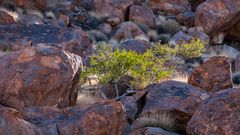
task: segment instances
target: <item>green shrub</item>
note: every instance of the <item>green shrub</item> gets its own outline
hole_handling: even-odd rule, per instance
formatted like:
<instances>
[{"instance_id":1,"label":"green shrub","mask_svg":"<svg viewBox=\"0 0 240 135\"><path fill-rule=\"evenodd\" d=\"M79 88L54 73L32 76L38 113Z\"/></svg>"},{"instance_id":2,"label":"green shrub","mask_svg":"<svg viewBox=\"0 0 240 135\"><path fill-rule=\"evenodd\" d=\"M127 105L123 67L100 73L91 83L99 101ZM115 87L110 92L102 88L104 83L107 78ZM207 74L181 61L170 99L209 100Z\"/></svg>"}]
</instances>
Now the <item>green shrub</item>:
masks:
<instances>
[{"instance_id":1,"label":"green shrub","mask_svg":"<svg viewBox=\"0 0 240 135\"><path fill-rule=\"evenodd\" d=\"M195 40L188 44L179 45L174 48L169 47L168 45L163 45L157 44L152 48L147 50L144 54L139 54L133 51L119 50L112 51L111 45L105 45L99 46L96 53L90 57L90 67L82 73L82 78L86 77L89 75L97 75L99 80L101 84L112 83L118 83L118 80L123 76L127 74L137 79L131 85L144 84L146 85L158 82L163 79L170 77L174 72L178 63L174 58L178 57L181 61L188 58L199 57L204 49L204 43L199 40Z\"/></svg>"}]
</instances>

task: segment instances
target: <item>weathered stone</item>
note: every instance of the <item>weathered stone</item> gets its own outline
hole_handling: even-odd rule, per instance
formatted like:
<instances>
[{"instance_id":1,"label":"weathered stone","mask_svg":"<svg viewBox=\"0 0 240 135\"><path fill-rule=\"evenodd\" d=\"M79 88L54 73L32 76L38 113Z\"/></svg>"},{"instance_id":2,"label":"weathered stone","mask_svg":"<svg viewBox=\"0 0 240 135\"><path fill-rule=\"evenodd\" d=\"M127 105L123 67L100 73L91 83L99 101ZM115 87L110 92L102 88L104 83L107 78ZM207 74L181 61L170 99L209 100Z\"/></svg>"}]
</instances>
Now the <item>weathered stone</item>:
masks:
<instances>
[{"instance_id":1,"label":"weathered stone","mask_svg":"<svg viewBox=\"0 0 240 135\"><path fill-rule=\"evenodd\" d=\"M130 135L179 135L179 134L167 131L164 130L160 128L151 127L147 127L145 128L139 129L132 132Z\"/></svg>"},{"instance_id":2,"label":"weathered stone","mask_svg":"<svg viewBox=\"0 0 240 135\"><path fill-rule=\"evenodd\" d=\"M0 23L1 25L6 24L8 24L15 23L15 22L14 18L7 13L8 12L0 11Z\"/></svg>"},{"instance_id":3,"label":"weathered stone","mask_svg":"<svg viewBox=\"0 0 240 135\"><path fill-rule=\"evenodd\" d=\"M23 119L21 114L17 111L13 109L5 107L4 107L0 105L0 134L3 135L40 135L40 133L38 129L32 124L28 122Z\"/></svg>"},{"instance_id":4,"label":"weathered stone","mask_svg":"<svg viewBox=\"0 0 240 135\"><path fill-rule=\"evenodd\" d=\"M81 71L82 66L82 62L80 57L76 55L63 51L59 49L47 46L36 46L27 48L21 51L10 53L1 57L0 62L0 72L1 76L0 81L0 104L8 106L17 109L27 106L53 106L57 105L60 107L64 107L74 105L76 102L77 97L77 93L75 90L75 86L78 82Z\"/></svg>"},{"instance_id":5,"label":"weathered stone","mask_svg":"<svg viewBox=\"0 0 240 135\"><path fill-rule=\"evenodd\" d=\"M4 25L0 26L0 44L2 47L1 41L10 45L9 47L11 51L18 51L30 46L34 46L38 44L40 44L44 46L48 45L57 47L70 52L76 54L80 56L85 60L92 52L92 46L91 41L86 33L80 29L65 28L61 28L56 26L42 25L27 25L29 26L23 25Z\"/></svg>"},{"instance_id":6,"label":"weathered stone","mask_svg":"<svg viewBox=\"0 0 240 135\"><path fill-rule=\"evenodd\" d=\"M115 39L120 42L121 41L125 41L130 39L134 39L138 37L146 37L145 33L136 25L134 23L128 22L125 22L121 23L115 33L114 38Z\"/></svg>"},{"instance_id":7,"label":"weathered stone","mask_svg":"<svg viewBox=\"0 0 240 135\"><path fill-rule=\"evenodd\" d=\"M230 40L239 41L240 41L240 21L239 21L234 25L233 26L229 31L227 31L226 35L226 39Z\"/></svg>"},{"instance_id":8,"label":"weathered stone","mask_svg":"<svg viewBox=\"0 0 240 135\"><path fill-rule=\"evenodd\" d=\"M240 107L240 89L230 89L222 91L216 93L204 101L202 103L193 116L188 124L187 129L187 131L188 135L238 135L240 132L240 124L239 126L240 117L239 113Z\"/></svg>"},{"instance_id":9,"label":"weathered stone","mask_svg":"<svg viewBox=\"0 0 240 135\"><path fill-rule=\"evenodd\" d=\"M202 26L207 34L210 34L211 36L217 34L221 32L224 32L228 30L233 27L233 25L237 23L240 19L240 1L238 0L208 0L203 3L197 8L195 22L195 26Z\"/></svg>"},{"instance_id":10,"label":"weathered stone","mask_svg":"<svg viewBox=\"0 0 240 135\"><path fill-rule=\"evenodd\" d=\"M93 8L96 15L97 16L100 18L104 17L108 18L113 17L117 17L122 21L120 22L124 21L127 13L127 8L134 3L134 0L100 0L102 1L97 0L93 0Z\"/></svg>"},{"instance_id":11,"label":"weathered stone","mask_svg":"<svg viewBox=\"0 0 240 135\"><path fill-rule=\"evenodd\" d=\"M210 40L210 38L204 31L202 27L192 27L188 29L187 32L188 34L192 36L196 39L200 39L201 42L202 40L205 44L209 44Z\"/></svg>"},{"instance_id":12,"label":"weathered stone","mask_svg":"<svg viewBox=\"0 0 240 135\"><path fill-rule=\"evenodd\" d=\"M165 12L169 14L176 14L176 15L180 13L184 13L185 11L189 11L191 10L191 6L189 2L187 1L189 0L146 0L146 3L153 9L159 10Z\"/></svg>"},{"instance_id":13,"label":"weathered stone","mask_svg":"<svg viewBox=\"0 0 240 135\"><path fill-rule=\"evenodd\" d=\"M133 22L138 25L143 25L147 26L151 28L154 28L156 26L155 17L155 16L151 9L150 9L146 7L137 5L134 5L130 7L129 17L129 21Z\"/></svg>"},{"instance_id":14,"label":"weathered stone","mask_svg":"<svg viewBox=\"0 0 240 135\"><path fill-rule=\"evenodd\" d=\"M201 101L202 101L208 97L208 95L197 88L185 83L174 81L166 81L161 83L153 85L148 86L147 88L149 91L146 97L146 103L138 119L134 121L133 129L136 129L146 127L159 127L168 130L172 131L176 131L184 133L188 122L193 114L194 114L195 110L199 105Z\"/></svg>"},{"instance_id":15,"label":"weathered stone","mask_svg":"<svg viewBox=\"0 0 240 135\"><path fill-rule=\"evenodd\" d=\"M134 51L140 54L142 54L146 52L148 48L149 50L150 46L150 45L147 41L143 40L128 40L124 42L119 45L119 49L129 51Z\"/></svg>"},{"instance_id":16,"label":"weathered stone","mask_svg":"<svg viewBox=\"0 0 240 135\"><path fill-rule=\"evenodd\" d=\"M177 21L184 25L188 27L192 27L194 25L195 13L193 12L188 11L183 13L182 13L178 15L177 16Z\"/></svg>"},{"instance_id":17,"label":"weathered stone","mask_svg":"<svg viewBox=\"0 0 240 135\"><path fill-rule=\"evenodd\" d=\"M193 11L195 11L199 5L205 1L207 0L188 0L191 5Z\"/></svg>"},{"instance_id":18,"label":"weathered stone","mask_svg":"<svg viewBox=\"0 0 240 135\"><path fill-rule=\"evenodd\" d=\"M177 33L170 39L169 44L172 45L177 45L181 44L190 43L194 38L194 37L185 33L181 31Z\"/></svg>"},{"instance_id":19,"label":"weathered stone","mask_svg":"<svg viewBox=\"0 0 240 135\"><path fill-rule=\"evenodd\" d=\"M212 58L203 64L201 65L193 71L189 78L188 83L194 85L192 86L200 87L200 88L209 92L214 92L222 90L233 87L231 75L231 62L229 58L224 56L217 56Z\"/></svg>"},{"instance_id":20,"label":"weathered stone","mask_svg":"<svg viewBox=\"0 0 240 135\"><path fill-rule=\"evenodd\" d=\"M100 101L95 104L85 108L78 106L67 108L62 110L51 107L31 107L25 108L20 112L23 114L23 118L38 127L42 134L47 135L55 135L59 134L68 135L74 135L78 134L85 135L123 135L125 129L127 124L127 121L123 106L120 102L112 101Z\"/></svg>"}]
</instances>

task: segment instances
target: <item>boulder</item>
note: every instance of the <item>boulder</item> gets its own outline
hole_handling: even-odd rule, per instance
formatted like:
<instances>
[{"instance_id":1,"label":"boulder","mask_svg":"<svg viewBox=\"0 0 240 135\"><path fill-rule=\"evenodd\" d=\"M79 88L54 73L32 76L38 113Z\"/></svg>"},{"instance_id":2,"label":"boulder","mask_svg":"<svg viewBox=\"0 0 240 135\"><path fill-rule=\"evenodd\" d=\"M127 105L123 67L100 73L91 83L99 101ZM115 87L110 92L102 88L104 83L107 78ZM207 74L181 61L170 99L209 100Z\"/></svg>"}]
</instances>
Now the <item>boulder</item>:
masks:
<instances>
[{"instance_id":1,"label":"boulder","mask_svg":"<svg viewBox=\"0 0 240 135\"><path fill-rule=\"evenodd\" d=\"M200 88L206 91L210 92L214 92L226 89L228 88L232 88L233 86L231 74L231 61L228 57L222 56L216 56L214 57L213 57L209 60L203 64L201 65L193 71L188 80L188 83L192 85Z\"/></svg>"},{"instance_id":2,"label":"boulder","mask_svg":"<svg viewBox=\"0 0 240 135\"><path fill-rule=\"evenodd\" d=\"M37 46L33 47L29 47L23 50L16 52L9 53L5 55L0 58L0 72L1 76L0 81L0 104L17 109L20 109L26 106L52 106L65 107L73 105L76 103L77 96L77 92L75 91L75 87L79 80L80 72L81 74L82 63L81 58L78 56L65 51L55 48L47 46Z\"/></svg>"},{"instance_id":3,"label":"boulder","mask_svg":"<svg viewBox=\"0 0 240 135\"><path fill-rule=\"evenodd\" d=\"M188 0L191 5L193 11L197 11L196 10L199 5L205 1L207 0Z\"/></svg>"},{"instance_id":4,"label":"boulder","mask_svg":"<svg viewBox=\"0 0 240 135\"><path fill-rule=\"evenodd\" d=\"M13 17L8 14L7 12L1 11L0 12L0 25L7 24L16 23Z\"/></svg>"},{"instance_id":5,"label":"boulder","mask_svg":"<svg viewBox=\"0 0 240 135\"><path fill-rule=\"evenodd\" d=\"M143 40L138 39L134 40L128 40L124 42L119 45L119 49L129 51L134 51L140 54L142 54L146 52L148 48L149 50L150 46L150 45L147 41Z\"/></svg>"},{"instance_id":6,"label":"boulder","mask_svg":"<svg viewBox=\"0 0 240 135\"><path fill-rule=\"evenodd\" d=\"M24 119L32 123L37 127L38 127L42 134L47 135L55 135L59 134L68 135L74 135L78 134L85 135L123 135L126 128L127 122L126 116L123 107L121 103L116 101L100 101L95 104L84 108L80 106L76 106L64 109L59 109L52 107L31 107L23 108L21 112Z\"/></svg>"},{"instance_id":7,"label":"boulder","mask_svg":"<svg viewBox=\"0 0 240 135\"><path fill-rule=\"evenodd\" d=\"M138 25L143 25L151 28L155 28L156 24L155 20L155 16L151 9L150 9L146 7L137 5L134 5L130 7L129 16L129 21L133 22Z\"/></svg>"},{"instance_id":8,"label":"boulder","mask_svg":"<svg viewBox=\"0 0 240 135\"><path fill-rule=\"evenodd\" d=\"M208 0L199 5L196 12L195 22L195 26L199 26L203 27L206 33L211 35L212 36L218 34L218 33L227 31L233 27L233 25L237 23L240 19L240 1L238 0Z\"/></svg>"},{"instance_id":9,"label":"boulder","mask_svg":"<svg viewBox=\"0 0 240 135\"><path fill-rule=\"evenodd\" d=\"M229 89L227 90L221 91L214 94L210 97L204 101L202 103L193 116L188 124L187 129L187 131L188 135L238 135L240 132L240 127L239 123L240 119L239 115L240 105L240 89Z\"/></svg>"},{"instance_id":10,"label":"boulder","mask_svg":"<svg viewBox=\"0 0 240 135\"><path fill-rule=\"evenodd\" d=\"M231 40L238 41L239 43L240 39L240 20L228 31L227 31L226 35L226 39Z\"/></svg>"},{"instance_id":11,"label":"boulder","mask_svg":"<svg viewBox=\"0 0 240 135\"><path fill-rule=\"evenodd\" d=\"M192 36L196 39L200 39L200 41L202 41L206 44L208 45L210 43L210 39L209 35L205 33L202 27L192 27L187 30L187 34L191 35Z\"/></svg>"},{"instance_id":12,"label":"boulder","mask_svg":"<svg viewBox=\"0 0 240 135\"><path fill-rule=\"evenodd\" d=\"M7 43L9 50L14 51L22 50L23 49L30 46L34 46L38 44L45 46L47 45L56 47L70 52L76 54L80 56L85 60L92 52L92 46L91 41L88 36L83 30L75 28L61 28L57 26L51 25L18 25L14 24L12 25L4 25L0 26L0 45L3 46L1 42Z\"/></svg>"},{"instance_id":13,"label":"boulder","mask_svg":"<svg viewBox=\"0 0 240 135\"><path fill-rule=\"evenodd\" d=\"M191 10L191 6L189 2L187 1L189 0L146 0L147 5L148 5L154 10L159 10L164 12L168 14L174 14L176 15L180 13L184 13L185 11L189 11Z\"/></svg>"},{"instance_id":14,"label":"boulder","mask_svg":"<svg viewBox=\"0 0 240 135\"><path fill-rule=\"evenodd\" d=\"M192 27L194 24L195 17L195 13L190 11L185 11L187 12L182 13L176 16L178 17L176 18L178 22L188 27Z\"/></svg>"},{"instance_id":15,"label":"boulder","mask_svg":"<svg viewBox=\"0 0 240 135\"><path fill-rule=\"evenodd\" d=\"M36 10L45 11L47 8L47 0L10 0L12 1L6 0L1 0L0 3L0 5L6 6L7 5L12 5L20 7L27 10Z\"/></svg>"},{"instance_id":16,"label":"boulder","mask_svg":"<svg viewBox=\"0 0 240 135\"><path fill-rule=\"evenodd\" d=\"M167 131L164 130L160 128L150 127L145 127L147 128L143 128L138 130L133 131L130 135L181 135L179 134Z\"/></svg>"},{"instance_id":17,"label":"boulder","mask_svg":"<svg viewBox=\"0 0 240 135\"><path fill-rule=\"evenodd\" d=\"M145 38L146 36L145 34L138 26L131 22L124 22L120 24L117 29L113 38L120 42L123 41L130 40L128 39L133 39L141 37Z\"/></svg>"},{"instance_id":18,"label":"boulder","mask_svg":"<svg viewBox=\"0 0 240 135\"><path fill-rule=\"evenodd\" d=\"M0 134L3 135L40 135L40 133L38 129L32 124L28 122L23 119L21 113L20 113L16 110L10 108L4 107L0 105Z\"/></svg>"},{"instance_id":19,"label":"boulder","mask_svg":"<svg viewBox=\"0 0 240 135\"><path fill-rule=\"evenodd\" d=\"M128 13L128 9L133 3L134 5L134 0L100 0L102 1L97 0L93 0L92 5L93 3L93 10L97 17L100 18L107 18L116 17L120 19L121 21L121 22L125 20Z\"/></svg>"},{"instance_id":20,"label":"boulder","mask_svg":"<svg viewBox=\"0 0 240 135\"><path fill-rule=\"evenodd\" d=\"M198 88L194 87L189 84L181 82L173 81L166 81L157 84L151 85L146 88L149 91L146 97L146 103L139 117L134 121L133 125L133 129L137 129L145 127L159 127L165 129L169 131L176 131L181 133L185 133L185 130L188 122L201 102L209 96Z\"/></svg>"},{"instance_id":21,"label":"boulder","mask_svg":"<svg viewBox=\"0 0 240 135\"><path fill-rule=\"evenodd\" d=\"M194 40L194 37L190 35L189 35L186 33L181 31L177 33L172 37L170 39L169 44L172 45L178 45L182 44L189 43L193 40Z\"/></svg>"}]
</instances>

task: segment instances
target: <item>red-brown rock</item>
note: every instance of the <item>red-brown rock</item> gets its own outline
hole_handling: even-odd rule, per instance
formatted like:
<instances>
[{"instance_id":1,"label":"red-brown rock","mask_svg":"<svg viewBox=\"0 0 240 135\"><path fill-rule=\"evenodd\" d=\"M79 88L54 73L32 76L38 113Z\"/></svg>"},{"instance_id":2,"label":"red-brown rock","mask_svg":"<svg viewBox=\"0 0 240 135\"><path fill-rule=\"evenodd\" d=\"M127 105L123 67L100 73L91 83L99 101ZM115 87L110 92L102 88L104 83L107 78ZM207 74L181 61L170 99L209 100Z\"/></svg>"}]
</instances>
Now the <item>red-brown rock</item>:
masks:
<instances>
[{"instance_id":1,"label":"red-brown rock","mask_svg":"<svg viewBox=\"0 0 240 135\"><path fill-rule=\"evenodd\" d=\"M240 41L240 19L228 32L227 30L226 37L228 40Z\"/></svg>"},{"instance_id":2,"label":"red-brown rock","mask_svg":"<svg viewBox=\"0 0 240 135\"><path fill-rule=\"evenodd\" d=\"M129 21L131 21L138 25L143 25L147 26L151 28L154 28L156 26L155 17L155 16L151 9L146 7L137 5L134 5L130 7L129 16Z\"/></svg>"},{"instance_id":3,"label":"red-brown rock","mask_svg":"<svg viewBox=\"0 0 240 135\"><path fill-rule=\"evenodd\" d=\"M123 106L120 102L112 101L101 101L86 108L82 108L81 106L77 106L68 108L62 110L51 107L31 107L25 108L21 111L23 115L23 118L32 123L39 128L42 134L47 135L63 134L64 135L74 135L78 134L83 135L123 135L127 124L127 121Z\"/></svg>"},{"instance_id":4,"label":"red-brown rock","mask_svg":"<svg viewBox=\"0 0 240 135\"><path fill-rule=\"evenodd\" d=\"M205 1L207 0L188 0L191 5L193 11L195 11L199 5Z\"/></svg>"},{"instance_id":5,"label":"red-brown rock","mask_svg":"<svg viewBox=\"0 0 240 135\"><path fill-rule=\"evenodd\" d=\"M240 127L239 123L240 119L239 115L240 105L240 89L229 89L227 90L221 91L216 93L203 102L200 106L196 111L195 113L188 124L187 129L187 131L188 135L238 135L240 132Z\"/></svg>"},{"instance_id":6,"label":"red-brown rock","mask_svg":"<svg viewBox=\"0 0 240 135\"><path fill-rule=\"evenodd\" d=\"M0 104L8 106L17 109L27 106L53 106L57 105L60 107L64 107L76 104L77 94L74 87L78 82L82 66L82 62L80 57L71 53L63 51L59 49L47 46L36 46L27 48L21 51L10 53L1 57L0 62L0 72L1 76L0 81Z\"/></svg>"},{"instance_id":7,"label":"red-brown rock","mask_svg":"<svg viewBox=\"0 0 240 135\"><path fill-rule=\"evenodd\" d=\"M239 21L240 17L240 1L238 0L207 0L198 7L196 13L195 22L195 26L201 26L204 28L205 32L211 35L217 34L220 32L228 31L235 24Z\"/></svg>"},{"instance_id":8,"label":"red-brown rock","mask_svg":"<svg viewBox=\"0 0 240 135\"><path fill-rule=\"evenodd\" d=\"M186 11L190 11L191 10L191 6L189 2L187 1L189 0L147 0L146 3L153 9L159 10L165 12L169 14L176 14L176 15L180 13L182 13Z\"/></svg>"},{"instance_id":9,"label":"red-brown rock","mask_svg":"<svg viewBox=\"0 0 240 135\"><path fill-rule=\"evenodd\" d=\"M38 129L32 124L26 121L22 118L22 116L19 112L15 110L10 108L4 107L0 105L0 134L3 135L40 135Z\"/></svg>"},{"instance_id":10,"label":"red-brown rock","mask_svg":"<svg viewBox=\"0 0 240 135\"><path fill-rule=\"evenodd\" d=\"M233 87L231 76L231 62L229 58L224 56L217 56L212 58L205 63L201 65L193 71L189 78L188 83L194 85L192 86L200 87L200 88L209 92L214 92L222 90Z\"/></svg>"},{"instance_id":11,"label":"red-brown rock","mask_svg":"<svg viewBox=\"0 0 240 135\"><path fill-rule=\"evenodd\" d=\"M134 39L138 37L146 37L145 33L141 30L138 26L131 22L124 22L122 23L121 23L115 33L114 38L115 39L118 41L125 41L130 39Z\"/></svg>"},{"instance_id":12,"label":"red-brown rock","mask_svg":"<svg viewBox=\"0 0 240 135\"><path fill-rule=\"evenodd\" d=\"M29 46L34 46L38 44L45 46L47 45L57 47L59 48L81 56L84 61L92 52L92 46L91 41L87 34L87 33L80 29L74 28L75 29L69 28L62 28L55 26L51 25L27 25L29 26L23 25L4 25L0 26L0 40L6 43L11 46L7 47L12 51L16 51L21 50ZM0 46L5 46L1 44L1 42L0 41Z\"/></svg>"},{"instance_id":13,"label":"red-brown rock","mask_svg":"<svg viewBox=\"0 0 240 135\"><path fill-rule=\"evenodd\" d=\"M151 127L147 127L145 128L139 129L132 132L130 135L179 135L179 134L171 132L166 131L160 128Z\"/></svg>"},{"instance_id":14,"label":"red-brown rock","mask_svg":"<svg viewBox=\"0 0 240 135\"><path fill-rule=\"evenodd\" d=\"M0 11L0 22L1 26L3 24L8 24L15 23L15 22L14 18L7 13L3 11Z\"/></svg>"},{"instance_id":15,"label":"red-brown rock","mask_svg":"<svg viewBox=\"0 0 240 135\"><path fill-rule=\"evenodd\" d=\"M128 40L124 42L119 45L119 49L120 49L124 50L123 49L127 51L134 51L140 54L142 54L146 52L148 48L149 50L150 46L150 45L147 41L143 40Z\"/></svg>"},{"instance_id":16,"label":"red-brown rock","mask_svg":"<svg viewBox=\"0 0 240 135\"><path fill-rule=\"evenodd\" d=\"M120 22L124 21L125 17L125 13L127 12L127 8L134 3L134 0L100 0L102 1L97 0L93 0L92 5L93 3L93 8L95 13L99 18L104 17L110 18L111 17L117 17L122 21Z\"/></svg>"},{"instance_id":17,"label":"red-brown rock","mask_svg":"<svg viewBox=\"0 0 240 135\"><path fill-rule=\"evenodd\" d=\"M208 95L197 88L185 83L174 81L166 81L161 83L148 86L147 88L149 91L146 97L146 103L138 119L134 121L133 129L136 129L146 127L158 127L172 131L176 131L184 133L188 122L193 114L194 114L195 110L199 105L201 101L202 101L208 97Z\"/></svg>"},{"instance_id":18,"label":"red-brown rock","mask_svg":"<svg viewBox=\"0 0 240 135\"><path fill-rule=\"evenodd\" d=\"M182 13L176 16L178 17L176 18L178 22L179 22L184 25L188 27L192 27L194 24L195 14L196 13L192 12L187 11L187 12Z\"/></svg>"}]
</instances>

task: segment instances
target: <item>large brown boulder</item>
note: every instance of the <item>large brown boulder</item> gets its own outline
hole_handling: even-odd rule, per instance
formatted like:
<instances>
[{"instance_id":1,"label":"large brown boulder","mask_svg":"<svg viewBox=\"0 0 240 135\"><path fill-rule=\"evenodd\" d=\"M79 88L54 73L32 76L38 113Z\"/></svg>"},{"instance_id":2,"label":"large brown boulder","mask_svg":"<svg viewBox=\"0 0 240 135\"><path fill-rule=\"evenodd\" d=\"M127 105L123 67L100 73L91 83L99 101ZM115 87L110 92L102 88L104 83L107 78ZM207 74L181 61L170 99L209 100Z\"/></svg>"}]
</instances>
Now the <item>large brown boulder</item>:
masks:
<instances>
[{"instance_id":1,"label":"large brown boulder","mask_svg":"<svg viewBox=\"0 0 240 135\"><path fill-rule=\"evenodd\" d=\"M123 41L125 41L131 39L135 39L141 37L141 38L144 37L142 38L146 37L145 33L135 24L131 22L124 22L120 24L117 29L113 38L120 42Z\"/></svg>"},{"instance_id":2,"label":"large brown boulder","mask_svg":"<svg viewBox=\"0 0 240 135\"><path fill-rule=\"evenodd\" d=\"M201 65L193 71L189 78L188 83L192 85L200 88L209 92L214 92L222 90L233 87L231 73L231 62L230 58L223 56L215 56L203 64Z\"/></svg>"},{"instance_id":3,"label":"large brown boulder","mask_svg":"<svg viewBox=\"0 0 240 135\"><path fill-rule=\"evenodd\" d=\"M10 0L12 1L6 0L1 0L0 3L0 5L4 5L4 6L8 4L10 4L29 10L38 10L43 11L47 9L47 0Z\"/></svg>"},{"instance_id":4,"label":"large brown boulder","mask_svg":"<svg viewBox=\"0 0 240 135\"><path fill-rule=\"evenodd\" d=\"M1 76L0 81L0 104L8 106L17 109L27 106L53 106L57 105L60 107L64 107L74 105L76 101L77 94L74 88L78 82L81 71L82 66L82 62L80 57L71 53L63 51L59 49L47 46L36 46L27 48L21 51L10 53L5 55L0 58L0 72Z\"/></svg>"},{"instance_id":5,"label":"large brown boulder","mask_svg":"<svg viewBox=\"0 0 240 135\"><path fill-rule=\"evenodd\" d=\"M1 49L3 45L4 46L8 45L9 51L17 51L25 48L30 46L34 46L38 44L45 46L47 45L57 47L70 52L78 55L85 59L92 53L92 46L91 41L87 34L87 33L80 29L74 28L75 29L69 28L61 28L57 26L49 25L18 25L12 24L14 25L4 25L0 26L0 43ZM4 45L2 43L2 42L6 44Z\"/></svg>"},{"instance_id":6,"label":"large brown boulder","mask_svg":"<svg viewBox=\"0 0 240 135\"><path fill-rule=\"evenodd\" d=\"M220 32L224 32L229 30L229 29L233 27L233 25L237 23L240 19L240 1L238 0L207 0L198 7L196 13L195 22L195 26L202 26L207 33L211 35L217 34Z\"/></svg>"},{"instance_id":7,"label":"large brown boulder","mask_svg":"<svg viewBox=\"0 0 240 135\"><path fill-rule=\"evenodd\" d=\"M127 121L123 106L120 102L112 101L100 101L95 104L85 108L78 106L68 108L60 110L56 108L50 107L31 107L25 108L20 112L23 114L23 118L28 121L32 123L37 127L38 127L42 134L47 135L56 135L60 134L65 135L77 135L75 134L84 135L123 135L127 125Z\"/></svg>"},{"instance_id":8,"label":"large brown boulder","mask_svg":"<svg viewBox=\"0 0 240 135\"><path fill-rule=\"evenodd\" d=\"M222 91L221 91L217 93L210 97L202 103L193 116L188 124L187 129L187 131L188 135L238 135L240 132L240 127L239 123L240 119L239 115L240 105L240 89L230 89Z\"/></svg>"},{"instance_id":9,"label":"large brown boulder","mask_svg":"<svg viewBox=\"0 0 240 135\"><path fill-rule=\"evenodd\" d=\"M239 41L240 41L240 20L228 31L227 31L226 35L226 39L230 40Z\"/></svg>"},{"instance_id":10,"label":"large brown boulder","mask_svg":"<svg viewBox=\"0 0 240 135\"><path fill-rule=\"evenodd\" d=\"M40 133L38 129L32 124L28 122L23 119L21 114L17 111L13 109L5 107L4 107L0 105L0 134L3 135L41 135L38 133Z\"/></svg>"},{"instance_id":11,"label":"large brown boulder","mask_svg":"<svg viewBox=\"0 0 240 135\"><path fill-rule=\"evenodd\" d=\"M178 15L176 14L182 13L186 11L190 11L191 10L191 6L189 2L187 1L189 0L146 0L146 2L151 8L155 10L159 10L169 14L173 14Z\"/></svg>"},{"instance_id":12,"label":"large brown boulder","mask_svg":"<svg viewBox=\"0 0 240 135\"><path fill-rule=\"evenodd\" d=\"M127 13L127 8L134 3L134 0L100 0L102 1L97 0L93 0L92 4L94 13L95 13L98 18L107 18L116 17L123 21L125 20L128 12Z\"/></svg>"},{"instance_id":13,"label":"large brown boulder","mask_svg":"<svg viewBox=\"0 0 240 135\"><path fill-rule=\"evenodd\" d=\"M146 7L137 5L134 5L130 7L129 16L129 21L131 21L138 25L142 25L147 26L151 28L154 28L156 26L155 17L155 16L151 9Z\"/></svg>"},{"instance_id":14,"label":"large brown boulder","mask_svg":"<svg viewBox=\"0 0 240 135\"><path fill-rule=\"evenodd\" d=\"M133 129L136 129L146 127L159 127L167 130L181 132L179 133L184 133L188 122L198 106L199 106L200 102L207 98L208 96L207 94L201 91L201 90L186 83L179 82L175 81L166 81L161 83L153 85L148 86L147 88L149 91L146 97L146 103L139 117L135 120L133 125Z\"/></svg>"},{"instance_id":15,"label":"large brown boulder","mask_svg":"<svg viewBox=\"0 0 240 135\"><path fill-rule=\"evenodd\" d=\"M0 23L1 25L6 24L8 24L15 23L15 22L14 18L7 13L8 12L0 11Z\"/></svg>"}]
</instances>

